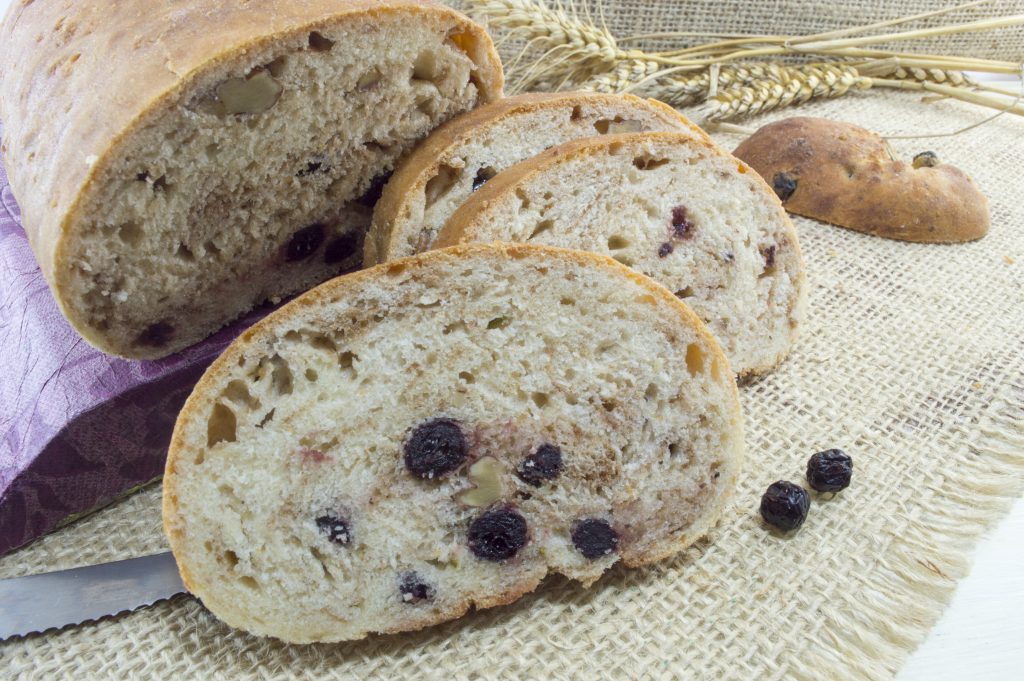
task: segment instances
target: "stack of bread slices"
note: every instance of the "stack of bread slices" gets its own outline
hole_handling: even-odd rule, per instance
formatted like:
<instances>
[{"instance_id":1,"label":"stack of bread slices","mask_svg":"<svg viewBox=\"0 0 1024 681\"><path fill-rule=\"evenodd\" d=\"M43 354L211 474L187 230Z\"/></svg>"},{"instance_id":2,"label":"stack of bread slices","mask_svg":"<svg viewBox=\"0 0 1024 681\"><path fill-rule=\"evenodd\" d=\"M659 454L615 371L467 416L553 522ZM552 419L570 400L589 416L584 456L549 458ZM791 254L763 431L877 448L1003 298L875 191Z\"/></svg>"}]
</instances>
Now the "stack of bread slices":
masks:
<instances>
[{"instance_id":1,"label":"stack of bread slices","mask_svg":"<svg viewBox=\"0 0 1024 681\"><path fill-rule=\"evenodd\" d=\"M208 335L260 301L301 294L239 337L207 371L178 417L163 485L165 528L186 584L219 618L252 632L298 642L340 640L413 629L516 599L553 571L590 584L616 562L635 567L672 555L707 533L728 501L741 469L744 439L735 378L765 373L788 355L804 314L804 271L794 229L773 192L750 168L716 146L705 133L664 104L627 95L571 93L503 97L501 64L485 31L448 7L409 0L258 0L238 6L195 0L158 8L135 0L56 11L56 3L23 4L0 30L7 45L0 96L5 159L33 247L63 312L88 341L107 352L140 359L165 356ZM56 23L59 36L38 50L35 29ZM66 115L39 117L39 102ZM37 54L15 65L10 54Z\"/></svg>"}]
</instances>

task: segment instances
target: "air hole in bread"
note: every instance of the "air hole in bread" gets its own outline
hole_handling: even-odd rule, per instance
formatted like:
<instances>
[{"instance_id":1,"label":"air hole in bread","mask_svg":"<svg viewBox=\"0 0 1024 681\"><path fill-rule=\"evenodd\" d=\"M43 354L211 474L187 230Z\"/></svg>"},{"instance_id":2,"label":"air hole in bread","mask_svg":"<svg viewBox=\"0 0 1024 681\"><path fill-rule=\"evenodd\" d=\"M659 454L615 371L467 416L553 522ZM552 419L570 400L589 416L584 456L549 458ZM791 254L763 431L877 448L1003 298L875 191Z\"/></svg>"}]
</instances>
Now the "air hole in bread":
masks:
<instances>
[{"instance_id":1,"label":"air hole in bread","mask_svg":"<svg viewBox=\"0 0 1024 681\"><path fill-rule=\"evenodd\" d=\"M275 354L268 360L272 367L271 376L271 382L274 390L277 395L284 395L291 394L293 389L293 376L287 361L279 355Z\"/></svg>"},{"instance_id":2,"label":"air hole in bread","mask_svg":"<svg viewBox=\"0 0 1024 681\"><path fill-rule=\"evenodd\" d=\"M267 71L275 78L281 77L286 69L288 64L288 55L281 55L262 67Z\"/></svg>"},{"instance_id":3,"label":"air hole in bread","mask_svg":"<svg viewBox=\"0 0 1024 681\"><path fill-rule=\"evenodd\" d=\"M537 407L543 408L548 405L549 401L549 397L547 393L541 392L532 392L531 398L534 403Z\"/></svg>"},{"instance_id":4,"label":"air hole in bread","mask_svg":"<svg viewBox=\"0 0 1024 681\"><path fill-rule=\"evenodd\" d=\"M228 569L232 569L236 567L239 562L239 558L235 552L230 550L226 550L221 554L223 562L227 567Z\"/></svg>"},{"instance_id":5,"label":"air hole in bread","mask_svg":"<svg viewBox=\"0 0 1024 681\"><path fill-rule=\"evenodd\" d=\"M205 255L209 255L215 258L221 253L221 249L211 240L207 240L203 245L203 250Z\"/></svg>"},{"instance_id":6,"label":"air hole in bread","mask_svg":"<svg viewBox=\"0 0 1024 681\"><path fill-rule=\"evenodd\" d=\"M632 267L635 261L630 257L624 254L618 253L612 255L612 258L624 265L628 267Z\"/></svg>"},{"instance_id":7,"label":"air hole in bread","mask_svg":"<svg viewBox=\"0 0 1024 681\"><path fill-rule=\"evenodd\" d=\"M602 407L605 411L610 413L616 410L619 405L617 401L613 399L603 399L601 402Z\"/></svg>"},{"instance_id":8,"label":"air hole in bread","mask_svg":"<svg viewBox=\"0 0 1024 681\"><path fill-rule=\"evenodd\" d=\"M460 174L460 170L444 163L439 169L436 175L428 181L425 187L425 200L428 207L447 194L454 186Z\"/></svg>"},{"instance_id":9,"label":"air hole in bread","mask_svg":"<svg viewBox=\"0 0 1024 681\"><path fill-rule=\"evenodd\" d=\"M696 343L688 344L686 355L686 362L689 373L694 376L698 375L704 371L705 357L705 353L702 347Z\"/></svg>"},{"instance_id":10,"label":"air hole in bread","mask_svg":"<svg viewBox=\"0 0 1024 681\"><path fill-rule=\"evenodd\" d=\"M259 401L251 395L245 383L240 380L232 380L225 388L221 395L226 399L238 405L244 406L250 409L254 409L259 407Z\"/></svg>"},{"instance_id":11,"label":"air hole in bread","mask_svg":"<svg viewBox=\"0 0 1024 681\"><path fill-rule=\"evenodd\" d=\"M136 245L140 242L144 235L142 229L137 223L130 222L121 225L118 229L117 233L119 238L124 242L130 245Z\"/></svg>"},{"instance_id":12,"label":"air hole in bread","mask_svg":"<svg viewBox=\"0 0 1024 681\"><path fill-rule=\"evenodd\" d=\"M575 122L581 120L583 116L582 108L578 104L572 108L570 116L570 121Z\"/></svg>"},{"instance_id":13,"label":"air hole in bread","mask_svg":"<svg viewBox=\"0 0 1024 681\"><path fill-rule=\"evenodd\" d=\"M609 134L619 134L641 132L644 128L643 124L637 120L630 120L624 119L620 116L617 116L613 119L600 119L594 123L594 127L597 132L602 135Z\"/></svg>"},{"instance_id":14,"label":"air hole in bread","mask_svg":"<svg viewBox=\"0 0 1024 681\"><path fill-rule=\"evenodd\" d=\"M357 81L356 86L356 90L360 92L366 92L375 89L382 81L382 76L377 68L373 68L362 75Z\"/></svg>"},{"instance_id":15,"label":"air hole in bread","mask_svg":"<svg viewBox=\"0 0 1024 681\"><path fill-rule=\"evenodd\" d=\"M537 223L533 230L527 239L527 241L531 240L544 233L554 228L554 221L550 219L546 219Z\"/></svg>"},{"instance_id":16,"label":"air hole in bread","mask_svg":"<svg viewBox=\"0 0 1024 681\"><path fill-rule=\"evenodd\" d=\"M333 354L337 352L337 347L333 340L324 334L318 333L309 334L308 343L312 348L329 352Z\"/></svg>"},{"instance_id":17,"label":"air hole in bread","mask_svg":"<svg viewBox=\"0 0 1024 681\"><path fill-rule=\"evenodd\" d=\"M652 400L658 398L659 390L656 384L650 383L647 387L644 394L646 400Z\"/></svg>"},{"instance_id":18,"label":"air hole in bread","mask_svg":"<svg viewBox=\"0 0 1024 681\"><path fill-rule=\"evenodd\" d=\"M307 368L304 373L305 378L312 383L316 382L318 379L318 374L315 370L311 368Z\"/></svg>"},{"instance_id":19,"label":"air hole in bread","mask_svg":"<svg viewBox=\"0 0 1024 681\"><path fill-rule=\"evenodd\" d=\"M504 316L500 316L490 320L487 324L487 330L501 329L506 328L511 322L511 318Z\"/></svg>"},{"instance_id":20,"label":"air hole in bread","mask_svg":"<svg viewBox=\"0 0 1024 681\"><path fill-rule=\"evenodd\" d=\"M681 446L680 442L676 441L669 444L668 447L668 452L670 457L676 457L679 453Z\"/></svg>"},{"instance_id":21,"label":"air hole in bread","mask_svg":"<svg viewBox=\"0 0 1024 681\"><path fill-rule=\"evenodd\" d=\"M607 243L609 250L622 250L628 248L630 244L627 238L621 235L613 235L608 238Z\"/></svg>"},{"instance_id":22,"label":"air hole in bread","mask_svg":"<svg viewBox=\"0 0 1024 681\"><path fill-rule=\"evenodd\" d=\"M175 256L179 259L186 262L191 262L195 260L195 256L189 247L180 242L175 252Z\"/></svg>"},{"instance_id":23,"label":"air hole in bread","mask_svg":"<svg viewBox=\"0 0 1024 681\"><path fill-rule=\"evenodd\" d=\"M693 289L689 286L675 292L675 296L681 299L692 298L695 294Z\"/></svg>"},{"instance_id":24,"label":"air hole in bread","mask_svg":"<svg viewBox=\"0 0 1024 681\"><path fill-rule=\"evenodd\" d=\"M276 408L272 408L272 409L268 411L256 426L257 428L261 428L265 427L268 423L272 421L275 415Z\"/></svg>"},{"instance_id":25,"label":"air hole in bread","mask_svg":"<svg viewBox=\"0 0 1024 681\"><path fill-rule=\"evenodd\" d=\"M253 577L249 576L241 576L239 579L239 583L249 589L257 591L261 589L260 588L257 582Z\"/></svg>"},{"instance_id":26,"label":"air hole in bread","mask_svg":"<svg viewBox=\"0 0 1024 681\"><path fill-rule=\"evenodd\" d=\"M234 412L224 404L219 402L214 405L208 421L207 428L207 446L211 447L221 442L234 442L236 439L236 418Z\"/></svg>"},{"instance_id":27,"label":"air hole in bread","mask_svg":"<svg viewBox=\"0 0 1024 681\"><path fill-rule=\"evenodd\" d=\"M309 48L315 52L327 52L331 50L335 42L327 38L317 31L314 31L309 34L308 39Z\"/></svg>"},{"instance_id":28,"label":"air hole in bread","mask_svg":"<svg viewBox=\"0 0 1024 681\"><path fill-rule=\"evenodd\" d=\"M656 158L644 156L639 157L634 157L633 162L635 167L641 170L653 170L669 163L669 159L665 158Z\"/></svg>"},{"instance_id":29,"label":"air hole in bread","mask_svg":"<svg viewBox=\"0 0 1024 681\"><path fill-rule=\"evenodd\" d=\"M425 50L420 52L413 65L412 80L427 81L433 83L439 74L436 54L431 50Z\"/></svg>"},{"instance_id":30,"label":"air hole in bread","mask_svg":"<svg viewBox=\"0 0 1024 681\"><path fill-rule=\"evenodd\" d=\"M562 296L559 301L561 305L575 305L576 301L574 298Z\"/></svg>"},{"instance_id":31,"label":"air hole in bread","mask_svg":"<svg viewBox=\"0 0 1024 681\"><path fill-rule=\"evenodd\" d=\"M351 380L353 380L359 375L354 365L357 360L359 359L357 355L349 351L344 351L339 356L339 366L341 369L343 374Z\"/></svg>"},{"instance_id":32,"label":"air hole in bread","mask_svg":"<svg viewBox=\"0 0 1024 681\"><path fill-rule=\"evenodd\" d=\"M518 188L515 190L515 194L518 199L520 203L520 210L526 210L530 208L531 202L529 197L526 192L523 188Z\"/></svg>"},{"instance_id":33,"label":"air hole in bread","mask_svg":"<svg viewBox=\"0 0 1024 681\"><path fill-rule=\"evenodd\" d=\"M330 582L334 582L335 580L334 576L327 567L327 558L315 547L310 547L310 552L313 557L320 565L322 569L324 577Z\"/></svg>"},{"instance_id":34,"label":"air hole in bread","mask_svg":"<svg viewBox=\"0 0 1024 681\"><path fill-rule=\"evenodd\" d=\"M458 374L459 379L468 384L472 384L475 383L475 377L473 373L467 371L463 371Z\"/></svg>"},{"instance_id":35,"label":"air hole in bread","mask_svg":"<svg viewBox=\"0 0 1024 681\"><path fill-rule=\"evenodd\" d=\"M465 331L467 327L463 320L459 320L448 324L445 326L442 332L445 335L449 335L456 331Z\"/></svg>"}]
</instances>

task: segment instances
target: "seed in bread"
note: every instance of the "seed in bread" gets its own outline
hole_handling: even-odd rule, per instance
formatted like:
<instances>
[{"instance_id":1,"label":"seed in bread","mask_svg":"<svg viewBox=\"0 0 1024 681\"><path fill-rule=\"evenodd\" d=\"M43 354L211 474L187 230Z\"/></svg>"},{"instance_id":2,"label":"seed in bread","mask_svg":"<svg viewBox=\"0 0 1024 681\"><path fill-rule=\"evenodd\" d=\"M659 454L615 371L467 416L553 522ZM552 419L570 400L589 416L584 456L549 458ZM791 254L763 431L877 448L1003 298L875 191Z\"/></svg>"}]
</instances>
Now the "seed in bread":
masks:
<instances>
[{"instance_id":1,"label":"seed in bread","mask_svg":"<svg viewBox=\"0 0 1024 681\"><path fill-rule=\"evenodd\" d=\"M775 190L788 211L866 233L893 239L919 242L946 243L970 241L983 237L989 229L990 219L987 200L968 175L953 165L941 162L933 151L918 153L910 163L896 159L883 137L856 125L821 118L791 117L762 127L736 148L735 154L756 170Z\"/></svg>"},{"instance_id":2,"label":"seed in bread","mask_svg":"<svg viewBox=\"0 0 1024 681\"><path fill-rule=\"evenodd\" d=\"M570 142L516 165L493 178L459 208L438 235L436 247L470 242L507 241L539 243L603 253L656 279L685 301L710 327L739 375L762 374L787 356L804 315L805 279L803 264L793 226L770 189L747 166L708 142L680 133L656 132L613 135Z\"/></svg>"},{"instance_id":3,"label":"seed in bread","mask_svg":"<svg viewBox=\"0 0 1024 681\"><path fill-rule=\"evenodd\" d=\"M426 250L439 230L458 207L497 173L550 147L578 138L632 131L680 131L705 140L707 135L673 109L660 102L624 94L569 92L543 94L533 93L507 98L459 116L437 129L401 163L386 187L374 213L372 225L365 244L363 263L367 266Z\"/></svg>"},{"instance_id":4,"label":"seed in bread","mask_svg":"<svg viewBox=\"0 0 1024 681\"><path fill-rule=\"evenodd\" d=\"M399 157L436 126L455 115L501 96L501 64L484 30L447 6L411 0L280 0L159 2L124 0L117 2L15 2L0 29L0 117L4 124L3 156L35 255L64 314L89 343L106 352L132 358L158 358L196 342L260 303L293 294L361 263L362 242L379 188Z\"/></svg>"},{"instance_id":5,"label":"seed in bread","mask_svg":"<svg viewBox=\"0 0 1024 681\"><path fill-rule=\"evenodd\" d=\"M197 386L177 422L164 481L164 525L186 585L212 612L233 626L295 642L353 640L369 633L411 630L459 616L468 610L508 603L536 587L547 573L560 573L589 585L617 561L635 567L672 555L708 532L734 487L742 455L741 419L734 380L725 357L700 321L666 289L609 259L593 254L523 244L489 244L436 251L337 278L296 299L248 331L217 360Z\"/></svg>"}]
</instances>

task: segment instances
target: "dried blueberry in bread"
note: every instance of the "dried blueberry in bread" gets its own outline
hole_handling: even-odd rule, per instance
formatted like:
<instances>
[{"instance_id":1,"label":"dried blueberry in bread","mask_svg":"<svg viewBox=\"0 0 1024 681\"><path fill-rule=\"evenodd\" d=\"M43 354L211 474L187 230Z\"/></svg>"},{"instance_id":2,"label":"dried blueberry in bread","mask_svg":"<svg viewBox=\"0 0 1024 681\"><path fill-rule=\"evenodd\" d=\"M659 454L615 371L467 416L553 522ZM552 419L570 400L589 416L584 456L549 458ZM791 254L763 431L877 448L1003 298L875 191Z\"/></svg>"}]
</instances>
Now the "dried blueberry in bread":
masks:
<instances>
[{"instance_id":1,"label":"dried blueberry in bread","mask_svg":"<svg viewBox=\"0 0 1024 681\"><path fill-rule=\"evenodd\" d=\"M373 222L365 243L364 262L367 266L426 250L438 231L459 206L499 172L546 149L574 139L633 131L655 130L680 132L706 140L706 134L670 107L660 102L623 94L565 92L561 93L530 93L507 98L481 107L453 119L436 130L402 161L383 193L374 213Z\"/></svg>"},{"instance_id":2,"label":"dried blueberry in bread","mask_svg":"<svg viewBox=\"0 0 1024 681\"><path fill-rule=\"evenodd\" d=\"M24 2L12 7L0 29L0 119L4 123L3 157L34 253L63 313L89 343L108 353L135 358L158 358L197 342L260 303L293 294L361 264L362 243L377 195L397 160L430 131L453 116L502 96L501 64L484 29L439 3L410 0L281 0L156 2L124 0L115 2Z\"/></svg>"},{"instance_id":3,"label":"dried blueberry in bread","mask_svg":"<svg viewBox=\"0 0 1024 681\"><path fill-rule=\"evenodd\" d=\"M186 585L212 612L233 626L295 642L353 640L369 633L411 630L460 616L469 609L505 604L534 589L548 573L561 573L588 585L615 563L638 566L672 555L706 533L732 492L742 457L741 419L733 375L718 345L693 313L666 289L604 256L532 245L491 243L434 251L337 278L294 300L243 335L216 361L196 387L176 425L164 482L164 525Z\"/></svg>"},{"instance_id":4,"label":"dried blueberry in bread","mask_svg":"<svg viewBox=\"0 0 1024 681\"><path fill-rule=\"evenodd\" d=\"M434 245L440 247L466 242L507 241L538 243L603 253L659 281L687 303L709 325L739 376L760 374L774 367L789 353L803 318L806 298L804 266L793 226L772 190L744 164L710 143L688 134L655 132L611 135L568 142L503 171L467 199L440 232Z\"/></svg>"}]
</instances>

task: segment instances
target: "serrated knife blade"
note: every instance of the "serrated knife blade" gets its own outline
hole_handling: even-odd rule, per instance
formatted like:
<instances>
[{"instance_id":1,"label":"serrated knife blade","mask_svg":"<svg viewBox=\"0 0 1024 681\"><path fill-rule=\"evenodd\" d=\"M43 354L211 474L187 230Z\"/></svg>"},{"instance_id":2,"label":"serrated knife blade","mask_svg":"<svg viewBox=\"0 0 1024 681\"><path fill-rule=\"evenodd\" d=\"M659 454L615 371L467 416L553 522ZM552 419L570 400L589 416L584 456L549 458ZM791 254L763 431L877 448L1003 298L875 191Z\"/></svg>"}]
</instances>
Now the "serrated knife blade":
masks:
<instances>
[{"instance_id":1,"label":"serrated knife blade","mask_svg":"<svg viewBox=\"0 0 1024 681\"><path fill-rule=\"evenodd\" d=\"M171 552L53 572L0 580L0 640L82 623L148 606L186 592Z\"/></svg>"}]
</instances>

